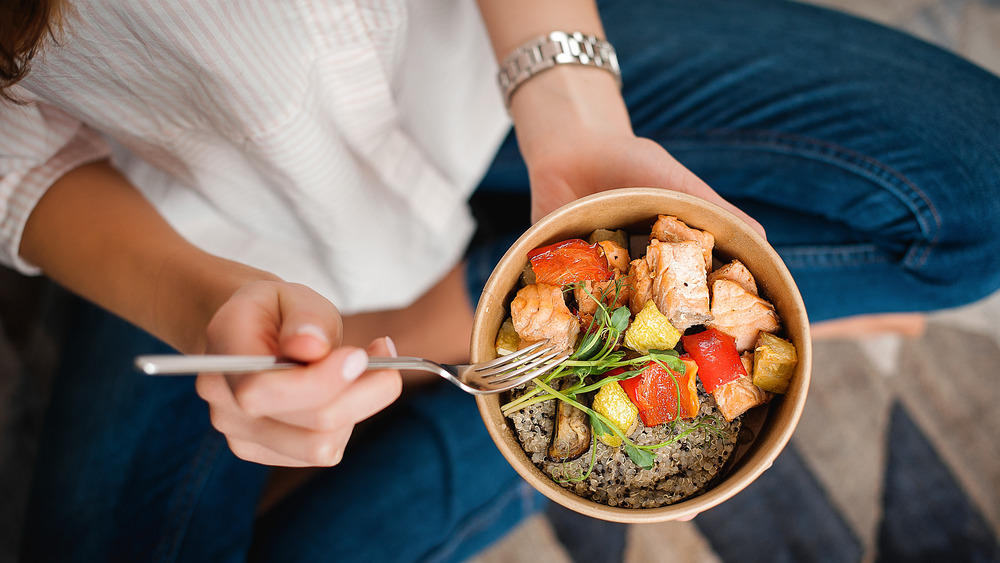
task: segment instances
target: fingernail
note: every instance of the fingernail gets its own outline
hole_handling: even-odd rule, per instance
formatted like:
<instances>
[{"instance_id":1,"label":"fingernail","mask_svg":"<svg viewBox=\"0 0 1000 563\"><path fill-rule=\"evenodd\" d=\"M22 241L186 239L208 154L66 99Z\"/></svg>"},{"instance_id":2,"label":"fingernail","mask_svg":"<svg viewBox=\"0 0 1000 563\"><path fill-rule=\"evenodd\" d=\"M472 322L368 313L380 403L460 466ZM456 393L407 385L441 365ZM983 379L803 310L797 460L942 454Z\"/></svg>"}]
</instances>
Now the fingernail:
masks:
<instances>
[{"instance_id":1,"label":"fingernail","mask_svg":"<svg viewBox=\"0 0 1000 563\"><path fill-rule=\"evenodd\" d=\"M313 324L303 324L295 329L295 335L306 335L315 337L325 343L330 342L325 332L320 326Z\"/></svg>"},{"instance_id":2,"label":"fingernail","mask_svg":"<svg viewBox=\"0 0 1000 563\"><path fill-rule=\"evenodd\" d=\"M348 355L344 360L342 367L342 375L345 380L349 381L353 381L359 377L368 367L368 356L364 350L356 350Z\"/></svg>"},{"instance_id":3,"label":"fingernail","mask_svg":"<svg viewBox=\"0 0 1000 563\"><path fill-rule=\"evenodd\" d=\"M387 335L384 339L385 344L388 350L390 356L395 357L397 356L397 350L393 340Z\"/></svg>"}]
</instances>

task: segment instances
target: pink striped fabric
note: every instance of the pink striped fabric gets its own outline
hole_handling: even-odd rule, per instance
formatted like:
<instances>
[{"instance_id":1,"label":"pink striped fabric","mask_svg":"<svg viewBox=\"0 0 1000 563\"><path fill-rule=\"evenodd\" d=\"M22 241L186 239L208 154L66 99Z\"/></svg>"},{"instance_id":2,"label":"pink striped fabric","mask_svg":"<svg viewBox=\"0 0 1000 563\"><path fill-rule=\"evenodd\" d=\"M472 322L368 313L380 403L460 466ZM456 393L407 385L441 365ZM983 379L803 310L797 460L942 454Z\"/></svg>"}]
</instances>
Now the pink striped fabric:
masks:
<instances>
[{"instance_id":1,"label":"pink striped fabric","mask_svg":"<svg viewBox=\"0 0 1000 563\"><path fill-rule=\"evenodd\" d=\"M465 202L509 127L495 84L495 64L475 3L458 0L339 1L335 0L170 0L86 0L75 3L65 35L42 53L18 91L39 101L28 108L0 105L0 262L31 274L38 270L16 256L23 226L35 203L53 181L77 165L113 154L115 162L184 236L211 252L267 269L289 280L310 284L347 312L406 305L436 281L459 258L473 227Z\"/></svg>"}]
</instances>

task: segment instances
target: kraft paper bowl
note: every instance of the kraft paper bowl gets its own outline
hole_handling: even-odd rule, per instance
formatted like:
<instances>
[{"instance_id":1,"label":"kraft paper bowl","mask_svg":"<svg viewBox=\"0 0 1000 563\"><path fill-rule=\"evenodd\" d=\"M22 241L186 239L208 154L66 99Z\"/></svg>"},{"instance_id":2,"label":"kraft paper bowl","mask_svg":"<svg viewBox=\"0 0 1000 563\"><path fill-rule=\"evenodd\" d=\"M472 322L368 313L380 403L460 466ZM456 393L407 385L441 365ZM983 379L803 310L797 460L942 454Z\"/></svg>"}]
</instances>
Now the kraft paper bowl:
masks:
<instances>
[{"instance_id":1,"label":"kraft paper bowl","mask_svg":"<svg viewBox=\"0 0 1000 563\"><path fill-rule=\"evenodd\" d=\"M787 393L745 414L739 441L723 476L699 495L671 505L649 509L634 509L606 506L583 498L563 488L530 462L508 421L501 413L499 395L477 396L476 400L485 425L501 453L526 481L551 500L573 511L604 520L625 523L650 523L688 518L722 503L749 485L769 467L788 442L798 422L806 399L811 370L811 345L807 315L799 292L785 265L766 240L730 212L693 196L655 188L624 188L600 193L575 201L553 212L529 228L509 249L495 268L485 287L475 314L471 350L471 361L480 362L495 358L495 339L527 262L526 253L535 248L570 238L584 238L596 228L625 229L636 234L646 234L659 214L674 215L690 226L713 233L716 242L715 257L725 262L738 258L755 276L761 295L773 303L782 321L785 334L797 347L798 363Z\"/></svg>"}]
</instances>

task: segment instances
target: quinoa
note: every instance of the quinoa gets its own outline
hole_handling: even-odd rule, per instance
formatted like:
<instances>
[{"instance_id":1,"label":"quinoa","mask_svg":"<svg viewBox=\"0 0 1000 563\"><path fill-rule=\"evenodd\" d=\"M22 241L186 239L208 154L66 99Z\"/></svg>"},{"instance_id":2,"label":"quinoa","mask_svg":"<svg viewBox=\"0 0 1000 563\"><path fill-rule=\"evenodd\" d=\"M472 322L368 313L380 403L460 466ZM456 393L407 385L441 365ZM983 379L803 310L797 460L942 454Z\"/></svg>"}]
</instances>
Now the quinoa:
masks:
<instances>
[{"instance_id":1,"label":"quinoa","mask_svg":"<svg viewBox=\"0 0 1000 563\"><path fill-rule=\"evenodd\" d=\"M595 231L589 238L611 245L569 239L533 250L528 256L535 280L516 291L509 305L510 316L497 335L497 352L517 349L522 343L547 339L561 344L579 340L565 374L560 366L542 382L528 384L508 394L504 409L511 427L533 464L563 487L584 498L614 507L643 509L664 506L698 495L713 485L728 468L742 432L741 447L751 442L758 417L740 415L769 401L772 395L754 386L749 376L753 356L741 358L735 335L711 324L730 312L726 327L746 339L781 328L773 306L758 295L754 276L737 259L718 269L712 284L737 286L716 312L716 296L708 285L713 263L714 238L709 232L693 229L671 215L658 215L652 226L646 255L629 262L627 250L630 235L624 231ZM608 417L611 392L602 397L601 408L590 409L590 395L606 390L605 373L611 382L626 371L643 374L637 383L650 386L640 392L633 382L626 391L635 408L645 404L625 445L612 447L593 436L595 426L603 434L609 424L632 424L635 414L618 409L616 423ZM715 395L706 392L701 380L705 372L668 383L660 373L687 374L687 364L679 356L691 339L690 361L714 363L699 352L699 325L718 347L728 343L726 366L746 373L720 381L722 373L709 378ZM586 427L578 411L564 419L568 412L557 408L559 401L589 411L590 441L585 443ZM745 302L764 310L764 317L741 318ZM656 412L668 405L658 394L675 392L674 413ZM556 456L583 454L568 460L550 458L550 444L558 431ZM641 420L659 421L674 417L673 421L646 428ZM652 363L659 364L662 370L647 371ZM692 394L697 387L697 413ZM558 397L547 396L559 389Z\"/></svg>"},{"instance_id":2,"label":"quinoa","mask_svg":"<svg viewBox=\"0 0 1000 563\"><path fill-rule=\"evenodd\" d=\"M574 460L564 462L548 459L548 448L552 438L557 399L531 405L507 415L525 452L536 466L562 486L580 496L608 506L628 508L652 508L672 504L703 492L722 472L727 460L735 449L740 427L740 416L728 423L720 413L712 396L701 389L699 384L700 411L693 420L682 420L645 428L640 419L637 429L628 437L637 445L653 445L671 441L668 445L656 449L652 469L642 469L629 458L622 447L612 447L599 440L593 440L585 453ZM511 394L511 399L523 392L524 388ZM690 432L679 440L675 438L684 432ZM703 428L710 423L713 428Z\"/></svg>"}]
</instances>

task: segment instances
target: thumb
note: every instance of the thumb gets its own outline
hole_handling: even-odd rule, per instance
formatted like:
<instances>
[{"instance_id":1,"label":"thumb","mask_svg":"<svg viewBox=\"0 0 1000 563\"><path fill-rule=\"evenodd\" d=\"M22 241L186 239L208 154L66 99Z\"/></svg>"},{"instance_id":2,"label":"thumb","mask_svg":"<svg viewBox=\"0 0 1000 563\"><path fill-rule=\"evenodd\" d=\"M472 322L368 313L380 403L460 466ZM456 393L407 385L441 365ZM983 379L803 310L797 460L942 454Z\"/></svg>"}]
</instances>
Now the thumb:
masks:
<instances>
[{"instance_id":1,"label":"thumb","mask_svg":"<svg viewBox=\"0 0 1000 563\"><path fill-rule=\"evenodd\" d=\"M719 206L735 215L746 223L759 234L766 239L766 232L760 223L738 208L720 195L710 186L699 177L658 146L657 147L667 158L658 160L661 167L659 169L663 175L663 186L698 197Z\"/></svg>"},{"instance_id":2,"label":"thumb","mask_svg":"<svg viewBox=\"0 0 1000 563\"><path fill-rule=\"evenodd\" d=\"M729 211L746 223L766 240L766 232L763 226L756 220L751 217L743 211L720 196L714 190L710 193L715 194L715 198L705 198L710 201Z\"/></svg>"},{"instance_id":3,"label":"thumb","mask_svg":"<svg viewBox=\"0 0 1000 563\"><path fill-rule=\"evenodd\" d=\"M565 204L572 202L580 197L574 190L570 184L562 178L542 175L532 174L530 176L531 196L531 212L530 217L532 224L538 221L551 212Z\"/></svg>"},{"instance_id":4,"label":"thumb","mask_svg":"<svg viewBox=\"0 0 1000 563\"><path fill-rule=\"evenodd\" d=\"M279 341L279 349L282 356L300 361L309 362L320 360L329 354L331 350L341 344L343 330L342 317L334 305L318 294L302 286L292 286L280 296L280 308L282 319Z\"/></svg>"}]
</instances>

